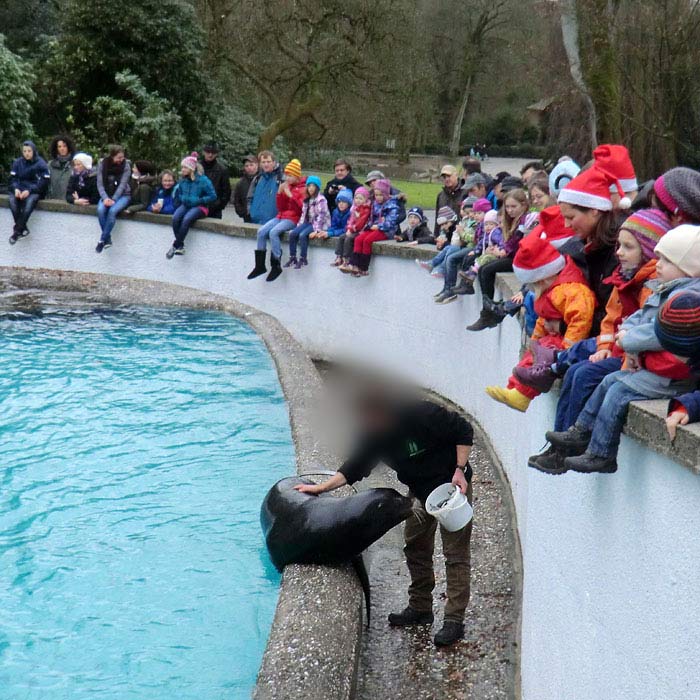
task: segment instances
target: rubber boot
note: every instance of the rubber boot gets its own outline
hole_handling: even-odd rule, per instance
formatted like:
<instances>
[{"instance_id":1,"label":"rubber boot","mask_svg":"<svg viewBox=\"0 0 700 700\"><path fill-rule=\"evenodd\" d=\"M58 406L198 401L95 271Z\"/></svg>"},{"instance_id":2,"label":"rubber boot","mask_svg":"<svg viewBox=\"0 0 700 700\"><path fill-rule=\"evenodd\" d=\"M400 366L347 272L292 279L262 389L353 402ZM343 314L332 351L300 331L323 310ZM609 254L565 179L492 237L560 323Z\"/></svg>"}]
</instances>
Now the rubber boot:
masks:
<instances>
[{"instance_id":1,"label":"rubber boot","mask_svg":"<svg viewBox=\"0 0 700 700\"><path fill-rule=\"evenodd\" d=\"M271 282L277 279L282 273L281 258L276 257L274 254L271 254L270 259L271 268L269 273L266 279L267 282Z\"/></svg>"},{"instance_id":2,"label":"rubber boot","mask_svg":"<svg viewBox=\"0 0 700 700\"><path fill-rule=\"evenodd\" d=\"M255 268L251 271L247 277L247 279L253 279L263 274L267 271L265 264L266 250L255 250Z\"/></svg>"}]
</instances>

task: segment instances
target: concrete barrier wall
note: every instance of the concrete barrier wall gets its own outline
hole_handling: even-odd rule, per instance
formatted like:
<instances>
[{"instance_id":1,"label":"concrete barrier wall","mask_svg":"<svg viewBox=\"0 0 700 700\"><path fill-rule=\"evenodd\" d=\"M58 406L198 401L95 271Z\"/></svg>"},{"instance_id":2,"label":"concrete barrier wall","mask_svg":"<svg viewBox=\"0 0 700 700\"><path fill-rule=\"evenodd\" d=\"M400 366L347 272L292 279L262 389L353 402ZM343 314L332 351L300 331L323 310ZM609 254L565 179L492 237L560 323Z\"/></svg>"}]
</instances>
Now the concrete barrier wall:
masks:
<instances>
[{"instance_id":1,"label":"concrete barrier wall","mask_svg":"<svg viewBox=\"0 0 700 700\"><path fill-rule=\"evenodd\" d=\"M115 247L98 256L94 251L99 229L93 216L37 211L30 222L32 234L12 247L0 241L0 264L109 273L175 283L232 297L275 316L317 358L363 358L392 369L458 403L480 420L507 472L515 500L524 567L522 638L522 695L527 700L671 700L696 699L700 672L687 654L700 645L700 609L694 589L700 568L700 480L700 428L685 429L676 450L663 436L662 405L648 402L631 412L629 430L643 441L623 437L617 475L547 477L526 467L527 456L539 450L553 418L556 396L538 398L524 415L489 400L483 389L489 383L503 383L518 356L522 332L516 320L508 319L497 329L471 335L463 327L478 315L478 298L468 297L447 306L437 306L430 300L439 283L405 259L406 248L395 255L391 245L374 258L370 278L354 279L331 268L332 251L326 247L311 247L309 268L286 272L274 283L244 279L253 264L253 230L213 224L220 231L192 230L185 257L167 261L164 255L172 240L169 228L141 220L119 221L114 233ZM10 211L0 207L0 230L11 231Z\"/></svg>"}]
</instances>

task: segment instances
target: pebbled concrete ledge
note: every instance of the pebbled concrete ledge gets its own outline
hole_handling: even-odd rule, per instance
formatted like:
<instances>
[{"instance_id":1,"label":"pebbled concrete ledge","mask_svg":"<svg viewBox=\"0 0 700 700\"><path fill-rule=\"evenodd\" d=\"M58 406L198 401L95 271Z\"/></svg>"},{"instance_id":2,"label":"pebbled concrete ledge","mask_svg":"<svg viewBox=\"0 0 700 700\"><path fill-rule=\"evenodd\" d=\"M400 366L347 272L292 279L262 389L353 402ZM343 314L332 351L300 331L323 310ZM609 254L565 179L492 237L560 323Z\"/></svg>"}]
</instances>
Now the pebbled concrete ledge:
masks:
<instances>
[{"instance_id":1,"label":"pebbled concrete ledge","mask_svg":"<svg viewBox=\"0 0 700 700\"><path fill-rule=\"evenodd\" d=\"M349 700L354 692L362 632L364 596L356 575L351 566L331 567L293 565L284 569L276 611L254 694L255 700L289 700L294 697L309 700ZM47 290L80 294L82 298L99 303L183 307L227 312L248 322L261 337L273 358L287 403L295 446L298 473L330 469L340 465L337 457L321 447L313 432L316 416L314 412L322 386L322 380L306 352L281 324L271 316L223 296L203 292L182 286L111 275L36 269L0 267L0 289Z\"/></svg>"}]
</instances>

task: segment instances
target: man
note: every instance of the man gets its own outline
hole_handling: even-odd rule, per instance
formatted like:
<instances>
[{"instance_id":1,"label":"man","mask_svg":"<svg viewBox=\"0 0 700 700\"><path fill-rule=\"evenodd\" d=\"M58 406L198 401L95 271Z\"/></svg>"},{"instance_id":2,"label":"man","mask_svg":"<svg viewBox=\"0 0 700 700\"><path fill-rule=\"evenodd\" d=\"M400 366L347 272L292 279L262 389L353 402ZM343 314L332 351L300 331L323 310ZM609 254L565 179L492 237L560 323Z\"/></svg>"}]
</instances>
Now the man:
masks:
<instances>
[{"instance_id":1,"label":"man","mask_svg":"<svg viewBox=\"0 0 700 700\"><path fill-rule=\"evenodd\" d=\"M233 200L234 208L238 216L242 218L244 222L250 223L251 219L248 209L248 193L252 182L258 172L259 168L258 159L255 155L250 154L243 157L243 172L233 191Z\"/></svg>"},{"instance_id":2,"label":"man","mask_svg":"<svg viewBox=\"0 0 700 700\"><path fill-rule=\"evenodd\" d=\"M283 180L283 172L273 153L266 149L258 154L259 171L252 181L247 195L249 216L252 223L264 224L276 217L277 213L276 198L278 189Z\"/></svg>"},{"instance_id":3,"label":"man","mask_svg":"<svg viewBox=\"0 0 700 700\"><path fill-rule=\"evenodd\" d=\"M221 219L223 210L229 202L231 197L231 188L228 168L218 161L217 157L219 151L218 146L214 143L210 143L203 146L204 157L202 165L204 170L204 174L209 178L213 185L218 198L208 206L208 217Z\"/></svg>"},{"instance_id":4,"label":"man","mask_svg":"<svg viewBox=\"0 0 700 700\"><path fill-rule=\"evenodd\" d=\"M462 175L465 180L469 175L482 172L482 166L481 162L477 157L468 156L463 159L462 165Z\"/></svg>"},{"instance_id":5,"label":"man","mask_svg":"<svg viewBox=\"0 0 700 700\"><path fill-rule=\"evenodd\" d=\"M324 190L324 194L327 201L329 210L332 212L336 205L336 198L339 192L344 189L349 189L353 194L360 184L352 174L352 167L348 161L344 159L337 159L334 165L334 173L335 177L328 182Z\"/></svg>"},{"instance_id":6,"label":"man","mask_svg":"<svg viewBox=\"0 0 700 700\"><path fill-rule=\"evenodd\" d=\"M354 453L329 480L317 485L300 485L294 488L305 493L320 494L365 478L380 461L395 471L399 480L409 487L411 495L419 501L404 527L404 551L411 579L408 605L402 612L389 614L388 621L391 626L402 627L432 624L434 618L432 606L435 582L433 556L437 523L424 509L425 500L436 487L451 482L472 501L471 481L472 473L468 460L473 440L473 427L458 414L427 401L397 403L386 397L375 395L364 399L360 413L361 435ZM464 616L470 593L470 542L472 526L470 522L455 533L440 529L446 566L447 596L443 627L434 637L435 646L449 646L464 637Z\"/></svg>"},{"instance_id":7,"label":"man","mask_svg":"<svg viewBox=\"0 0 700 700\"><path fill-rule=\"evenodd\" d=\"M460 181L457 169L452 164L445 164L441 170L440 177L443 183L443 187L438 194L435 209L437 213L442 207L449 207L459 217L460 215L461 203L465 196L462 190ZM437 239L440 227L436 222L434 230L434 234ZM469 177L476 177L475 174Z\"/></svg>"},{"instance_id":8,"label":"man","mask_svg":"<svg viewBox=\"0 0 700 700\"><path fill-rule=\"evenodd\" d=\"M527 185L528 181L539 171L545 170L542 161L536 160L527 163L521 168L520 173L521 180Z\"/></svg>"},{"instance_id":9,"label":"man","mask_svg":"<svg viewBox=\"0 0 700 700\"><path fill-rule=\"evenodd\" d=\"M495 187L489 190L488 186L488 182L485 176L480 173L475 173L467 177L462 188L463 196L470 196L478 198L476 199L484 198L488 199L493 209L499 209L499 203L495 191Z\"/></svg>"}]
</instances>

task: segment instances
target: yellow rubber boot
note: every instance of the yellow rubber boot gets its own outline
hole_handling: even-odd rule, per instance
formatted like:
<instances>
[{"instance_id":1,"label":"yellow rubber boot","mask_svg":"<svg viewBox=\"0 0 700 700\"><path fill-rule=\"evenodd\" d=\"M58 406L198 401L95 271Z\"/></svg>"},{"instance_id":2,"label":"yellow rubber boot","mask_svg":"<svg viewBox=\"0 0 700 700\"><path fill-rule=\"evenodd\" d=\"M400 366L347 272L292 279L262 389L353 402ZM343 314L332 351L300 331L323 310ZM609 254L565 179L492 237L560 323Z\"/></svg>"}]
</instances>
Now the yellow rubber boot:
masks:
<instances>
[{"instance_id":1,"label":"yellow rubber boot","mask_svg":"<svg viewBox=\"0 0 700 700\"><path fill-rule=\"evenodd\" d=\"M487 386L486 393L495 400L523 413L527 411L531 400L516 389L509 389L496 386Z\"/></svg>"}]
</instances>

